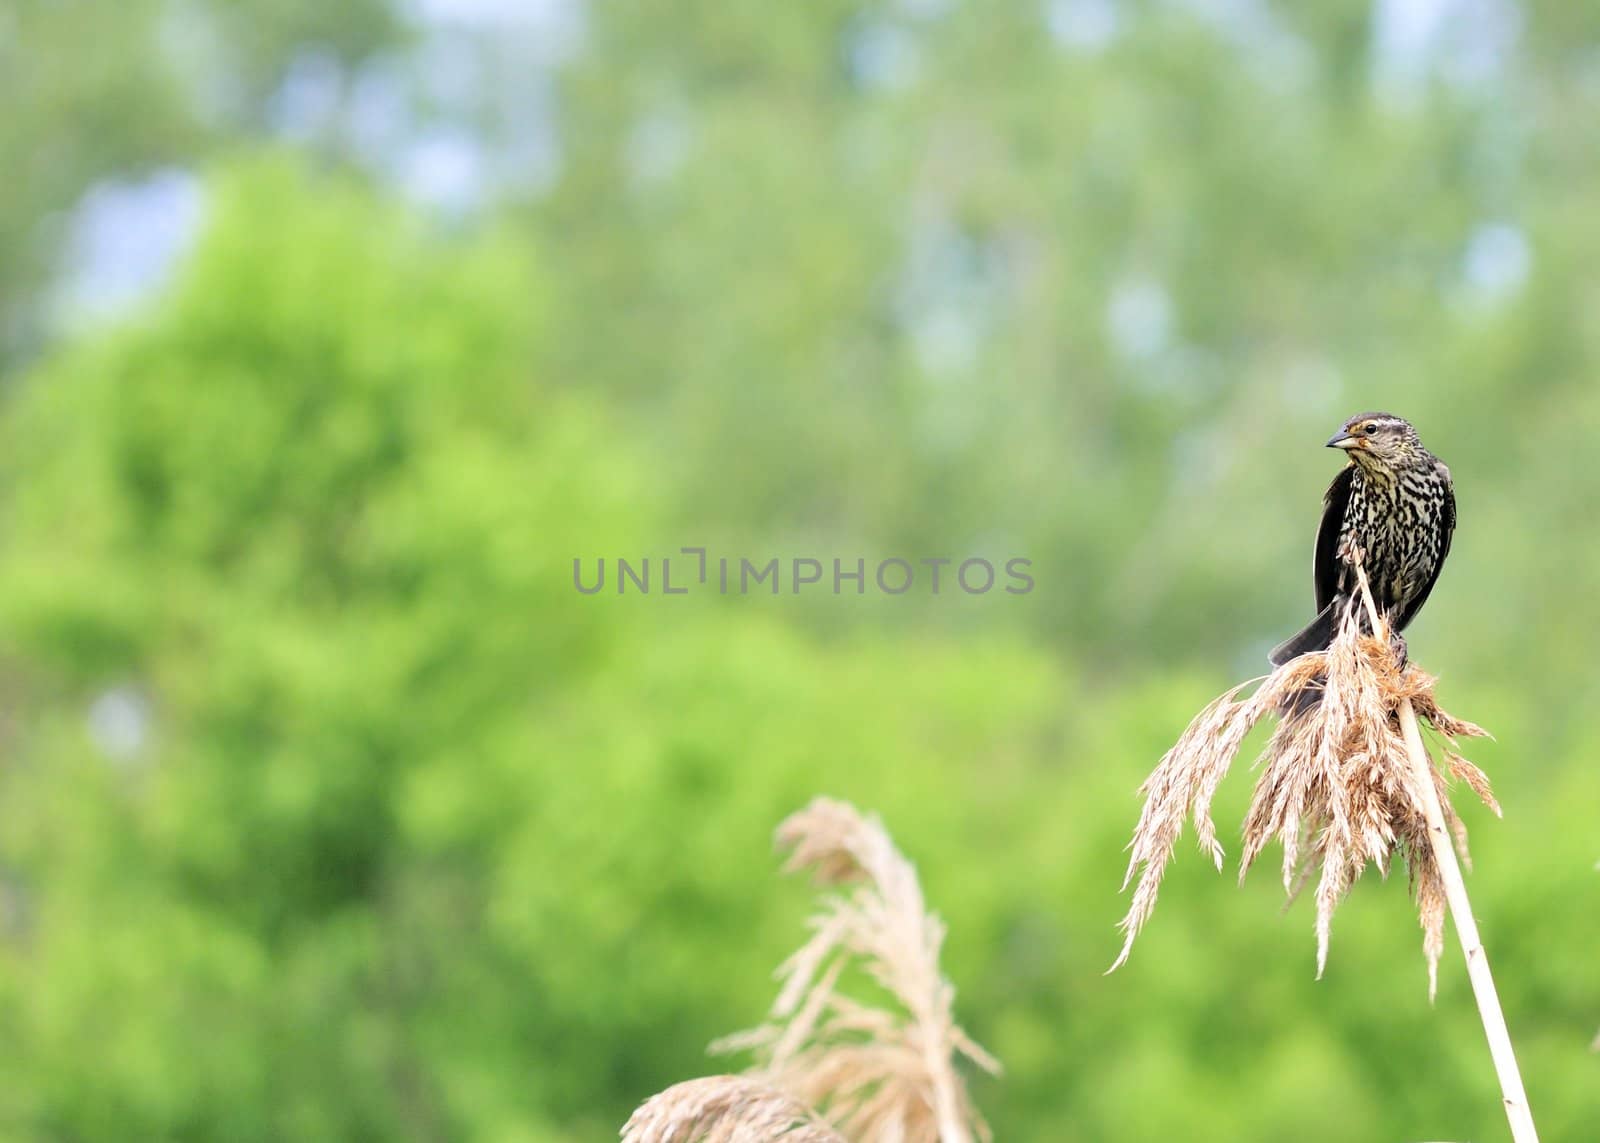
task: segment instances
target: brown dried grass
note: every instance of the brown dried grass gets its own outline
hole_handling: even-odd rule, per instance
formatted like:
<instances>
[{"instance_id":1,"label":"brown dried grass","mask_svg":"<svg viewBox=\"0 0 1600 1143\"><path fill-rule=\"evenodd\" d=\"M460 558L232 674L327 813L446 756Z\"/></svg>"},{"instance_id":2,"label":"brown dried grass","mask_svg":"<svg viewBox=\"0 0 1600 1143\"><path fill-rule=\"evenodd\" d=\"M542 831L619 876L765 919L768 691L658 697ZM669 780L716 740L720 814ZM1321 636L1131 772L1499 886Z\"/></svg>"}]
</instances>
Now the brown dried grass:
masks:
<instances>
[{"instance_id":1,"label":"brown dried grass","mask_svg":"<svg viewBox=\"0 0 1600 1143\"><path fill-rule=\"evenodd\" d=\"M1221 870L1224 857L1209 810L1217 787L1250 731L1271 714L1281 718L1259 761L1260 775L1244 822L1240 880L1272 840L1282 844L1282 882L1291 901L1316 877L1317 976L1325 969L1333 911L1370 862L1386 877L1397 855L1406 863L1419 913L1433 994L1448 900L1429 840L1421 793L1398 721L1398 708L1406 699L1443 742L1442 756L1450 775L1465 782L1497 815L1500 811L1483 772L1460 755L1456 739L1487 735L1483 729L1444 712L1434 697L1435 678L1413 665L1402 664L1387 639L1364 634L1353 608L1327 651L1301 655L1266 676L1231 689L1203 709L1141 787L1145 803L1130 846L1131 854L1124 889L1138 877L1129 911L1120 925L1126 940L1111 970L1121 966L1155 907L1161 881L1186 817L1192 816L1201 846ZM1436 764L1428 767L1458 850L1466 861L1466 830L1448 801L1445 777ZM1320 684L1323 692L1312 701L1305 691Z\"/></svg>"},{"instance_id":2,"label":"brown dried grass","mask_svg":"<svg viewBox=\"0 0 1600 1143\"><path fill-rule=\"evenodd\" d=\"M723 1075L701 1078L674 1085L650 1099L635 1111L622 1130L622 1143L769 1143L772 1139L790 1143L845 1143L841 1136L790 1095L743 1076Z\"/></svg>"},{"instance_id":3,"label":"brown dried grass","mask_svg":"<svg viewBox=\"0 0 1600 1143\"><path fill-rule=\"evenodd\" d=\"M779 826L777 843L791 852L784 871L810 870L821 885L850 888L850 892L825 895L810 923L814 936L778 969L782 987L765 1024L719 1041L712 1051L754 1050L758 1063L751 1074L816 1108L849 1139L952 1143L992 1137L970 1099L956 1063L962 1058L994 1074L1000 1065L959 1027L953 1017L954 988L941 974L938 962L946 928L926 907L913 865L897 850L876 815L865 816L847 803L819 797ZM860 969L883 990L889 1004L864 1004L838 990L842 976Z\"/></svg>"},{"instance_id":4,"label":"brown dried grass","mask_svg":"<svg viewBox=\"0 0 1600 1143\"><path fill-rule=\"evenodd\" d=\"M810 869L820 884L849 891L826 894L810 923L814 935L778 969L781 990L764 1025L713 1043L712 1052L752 1051L758 1062L748 1075L711 1077L672 1087L638 1108L623 1131L624 1143L750 1143L773 1138L792 1143L965 1143L992 1138L957 1069L961 1058L995 1074L1000 1066L953 1021L954 989L940 972L938 960L946 928L926 907L914 867L896 848L876 815L864 815L845 802L819 798L780 824L776 842L789 851L785 872ZM865 1004L839 990L853 973L864 975L881 989L885 1003Z\"/></svg>"}]
</instances>

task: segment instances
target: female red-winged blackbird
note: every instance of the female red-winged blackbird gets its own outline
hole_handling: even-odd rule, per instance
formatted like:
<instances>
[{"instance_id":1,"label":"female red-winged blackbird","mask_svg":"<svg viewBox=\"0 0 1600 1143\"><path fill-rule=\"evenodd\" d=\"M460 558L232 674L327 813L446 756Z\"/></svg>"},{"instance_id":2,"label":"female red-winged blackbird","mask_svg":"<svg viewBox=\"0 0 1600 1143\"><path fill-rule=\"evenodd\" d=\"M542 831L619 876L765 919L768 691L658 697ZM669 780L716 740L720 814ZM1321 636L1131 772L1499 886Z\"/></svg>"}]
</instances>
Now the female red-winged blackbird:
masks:
<instances>
[{"instance_id":1,"label":"female red-winged blackbird","mask_svg":"<svg viewBox=\"0 0 1600 1143\"><path fill-rule=\"evenodd\" d=\"M1457 514L1449 469L1423 446L1414 427L1403 419L1386 413L1366 413L1352 418L1326 444L1346 451L1350 459L1327 490L1314 556L1314 580L1318 613L1308 626L1270 652L1271 663L1278 666L1304 652L1327 649L1348 605L1361 606L1350 557L1359 552L1376 605L1396 633L1405 628L1429 596L1449 550Z\"/></svg>"}]
</instances>

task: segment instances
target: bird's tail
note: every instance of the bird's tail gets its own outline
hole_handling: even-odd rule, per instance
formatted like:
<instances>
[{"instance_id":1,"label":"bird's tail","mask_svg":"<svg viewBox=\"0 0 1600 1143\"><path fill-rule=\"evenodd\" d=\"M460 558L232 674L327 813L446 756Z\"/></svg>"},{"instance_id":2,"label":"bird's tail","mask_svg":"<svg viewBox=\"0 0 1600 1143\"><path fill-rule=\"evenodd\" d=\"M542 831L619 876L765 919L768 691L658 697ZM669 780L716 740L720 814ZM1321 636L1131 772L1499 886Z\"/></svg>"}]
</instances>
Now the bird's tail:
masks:
<instances>
[{"instance_id":1,"label":"bird's tail","mask_svg":"<svg viewBox=\"0 0 1600 1143\"><path fill-rule=\"evenodd\" d=\"M1324 650L1329 647L1333 639L1341 596L1336 596L1303 629L1273 649L1268 656L1273 667L1281 666L1296 657L1307 652Z\"/></svg>"}]
</instances>

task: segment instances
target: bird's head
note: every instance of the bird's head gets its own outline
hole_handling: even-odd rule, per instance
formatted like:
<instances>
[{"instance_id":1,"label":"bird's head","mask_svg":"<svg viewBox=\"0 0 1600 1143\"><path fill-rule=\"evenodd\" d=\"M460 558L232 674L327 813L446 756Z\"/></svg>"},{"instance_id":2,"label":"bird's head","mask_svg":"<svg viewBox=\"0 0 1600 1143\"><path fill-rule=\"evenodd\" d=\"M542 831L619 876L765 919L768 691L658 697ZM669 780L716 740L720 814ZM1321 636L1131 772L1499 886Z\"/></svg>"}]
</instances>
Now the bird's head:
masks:
<instances>
[{"instance_id":1,"label":"bird's head","mask_svg":"<svg viewBox=\"0 0 1600 1143\"><path fill-rule=\"evenodd\" d=\"M1391 468L1401 466L1425 454L1417 431L1406 420L1388 413L1370 412L1352 417L1327 443L1327 447L1344 449L1355 462L1367 468Z\"/></svg>"}]
</instances>

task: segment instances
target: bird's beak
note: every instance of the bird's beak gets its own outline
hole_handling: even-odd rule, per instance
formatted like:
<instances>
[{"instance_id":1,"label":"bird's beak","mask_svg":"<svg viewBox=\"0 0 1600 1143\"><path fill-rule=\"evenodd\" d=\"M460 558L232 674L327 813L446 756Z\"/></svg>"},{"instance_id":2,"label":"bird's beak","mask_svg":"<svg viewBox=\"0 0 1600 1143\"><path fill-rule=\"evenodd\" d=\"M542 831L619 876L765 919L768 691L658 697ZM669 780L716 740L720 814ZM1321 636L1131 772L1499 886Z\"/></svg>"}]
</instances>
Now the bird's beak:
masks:
<instances>
[{"instance_id":1,"label":"bird's beak","mask_svg":"<svg viewBox=\"0 0 1600 1143\"><path fill-rule=\"evenodd\" d=\"M1326 442L1326 447L1348 450L1359 446L1361 442L1358 438L1342 429Z\"/></svg>"}]
</instances>

